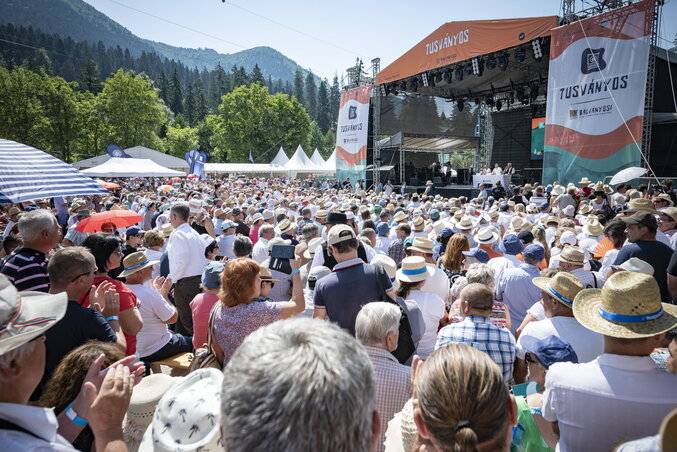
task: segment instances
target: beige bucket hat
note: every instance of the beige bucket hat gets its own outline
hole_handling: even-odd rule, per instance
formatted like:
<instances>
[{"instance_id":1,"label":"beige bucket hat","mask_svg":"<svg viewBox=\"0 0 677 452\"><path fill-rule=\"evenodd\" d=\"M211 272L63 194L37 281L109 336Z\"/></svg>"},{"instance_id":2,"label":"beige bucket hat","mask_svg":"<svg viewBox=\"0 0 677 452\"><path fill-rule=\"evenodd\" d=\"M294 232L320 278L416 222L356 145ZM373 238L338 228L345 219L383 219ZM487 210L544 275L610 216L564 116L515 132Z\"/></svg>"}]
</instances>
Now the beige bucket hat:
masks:
<instances>
[{"instance_id":1,"label":"beige bucket hat","mask_svg":"<svg viewBox=\"0 0 677 452\"><path fill-rule=\"evenodd\" d=\"M549 294L565 305L571 308L575 298L583 289L583 284L579 279L570 273L566 272L559 272L553 278L537 277L532 280L533 284L543 291Z\"/></svg>"}]
</instances>

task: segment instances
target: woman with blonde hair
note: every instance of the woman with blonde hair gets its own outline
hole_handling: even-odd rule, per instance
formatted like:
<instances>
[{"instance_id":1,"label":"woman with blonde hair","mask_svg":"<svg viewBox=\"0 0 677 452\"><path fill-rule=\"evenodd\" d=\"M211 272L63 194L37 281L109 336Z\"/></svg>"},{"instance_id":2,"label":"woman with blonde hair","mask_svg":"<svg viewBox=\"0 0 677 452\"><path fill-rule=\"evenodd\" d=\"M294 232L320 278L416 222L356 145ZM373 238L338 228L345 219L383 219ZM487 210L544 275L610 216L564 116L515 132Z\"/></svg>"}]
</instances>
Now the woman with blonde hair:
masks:
<instances>
[{"instance_id":1,"label":"woman with blonde hair","mask_svg":"<svg viewBox=\"0 0 677 452\"><path fill-rule=\"evenodd\" d=\"M512 435L512 427L517 423L517 413L515 401L504 382L500 368L487 354L467 345L451 344L434 351L422 364L417 358L413 363L414 385L414 419L418 432L416 452L423 447L429 452L509 452Z\"/></svg>"},{"instance_id":2,"label":"woman with blonde hair","mask_svg":"<svg viewBox=\"0 0 677 452\"><path fill-rule=\"evenodd\" d=\"M463 262L465 258L462 251L469 251L470 249L469 243L467 238L464 234L455 233L448 241L444 255L440 259L438 265L446 274L453 284L455 277L463 274Z\"/></svg>"},{"instance_id":3,"label":"woman with blonde hair","mask_svg":"<svg viewBox=\"0 0 677 452\"><path fill-rule=\"evenodd\" d=\"M254 302L260 296L262 281L260 275L260 266L255 260L244 258L238 258L227 263L221 275L221 286L219 294L220 303L215 304L213 327L214 340L213 345L213 351L221 364L225 365L245 337L258 328L278 320L294 316L304 310L305 305L299 271L299 261L295 259L289 259L292 270L292 300L283 302L274 302L270 301Z\"/></svg>"},{"instance_id":4,"label":"woman with blonde hair","mask_svg":"<svg viewBox=\"0 0 677 452\"><path fill-rule=\"evenodd\" d=\"M547 268L550 261L551 256L550 247L547 242L546 237L546 230L540 227L536 227L531 230L534 237L534 243L540 244L544 249L545 253L543 265L538 267L541 269Z\"/></svg>"}]
</instances>

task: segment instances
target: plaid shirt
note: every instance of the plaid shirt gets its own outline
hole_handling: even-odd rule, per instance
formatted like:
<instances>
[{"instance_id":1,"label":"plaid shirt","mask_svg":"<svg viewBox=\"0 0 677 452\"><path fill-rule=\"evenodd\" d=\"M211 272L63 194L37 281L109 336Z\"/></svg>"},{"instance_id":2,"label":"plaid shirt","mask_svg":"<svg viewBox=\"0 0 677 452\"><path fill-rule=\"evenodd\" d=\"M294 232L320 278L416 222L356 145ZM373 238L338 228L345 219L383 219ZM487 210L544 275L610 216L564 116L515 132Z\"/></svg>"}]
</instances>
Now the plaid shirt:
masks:
<instances>
[{"instance_id":1,"label":"plaid shirt","mask_svg":"<svg viewBox=\"0 0 677 452\"><path fill-rule=\"evenodd\" d=\"M435 350L451 343L466 344L486 353L498 364L502 371L506 383L510 383L515 357L515 339L508 329L495 327L490 318L478 316L467 316L463 322L447 325L439 331Z\"/></svg>"},{"instance_id":2,"label":"plaid shirt","mask_svg":"<svg viewBox=\"0 0 677 452\"><path fill-rule=\"evenodd\" d=\"M392 354L383 349L365 345L364 347L372 362L374 369L374 375L376 390L376 403L381 425L381 435L376 448L378 452L384 451L385 434L389 422L395 414L400 412L405 404L411 397L411 381L410 377L411 371L410 367L400 364Z\"/></svg>"},{"instance_id":3,"label":"plaid shirt","mask_svg":"<svg viewBox=\"0 0 677 452\"><path fill-rule=\"evenodd\" d=\"M403 246L404 238L398 238L394 240L389 244L387 252L388 256L393 259L398 267L401 262L406 256L405 251Z\"/></svg>"}]
</instances>

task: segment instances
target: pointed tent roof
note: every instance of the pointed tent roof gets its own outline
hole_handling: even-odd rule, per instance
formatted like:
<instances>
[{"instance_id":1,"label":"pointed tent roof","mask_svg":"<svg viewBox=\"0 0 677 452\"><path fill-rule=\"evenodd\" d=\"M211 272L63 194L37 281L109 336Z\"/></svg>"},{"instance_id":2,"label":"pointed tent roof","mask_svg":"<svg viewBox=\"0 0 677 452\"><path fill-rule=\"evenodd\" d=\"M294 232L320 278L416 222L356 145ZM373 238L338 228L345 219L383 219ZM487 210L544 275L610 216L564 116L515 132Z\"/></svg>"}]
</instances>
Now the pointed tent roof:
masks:
<instances>
[{"instance_id":1,"label":"pointed tent roof","mask_svg":"<svg viewBox=\"0 0 677 452\"><path fill-rule=\"evenodd\" d=\"M334 150L331 155L330 155L320 169L324 172L336 172L336 149L334 149Z\"/></svg>"},{"instance_id":2,"label":"pointed tent roof","mask_svg":"<svg viewBox=\"0 0 677 452\"><path fill-rule=\"evenodd\" d=\"M310 159L316 166L321 167L324 165L325 161L320 154L317 148L316 147Z\"/></svg>"},{"instance_id":3,"label":"pointed tent roof","mask_svg":"<svg viewBox=\"0 0 677 452\"><path fill-rule=\"evenodd\" d=\"M283 166L290 160L289 158L284 151L282 147L280 147L275 157L270 164L270 165L277 166Z\"/></svg>"},{"instance_id":4,"label":"pointed tent roof","mask_svg":"<svg viewBox=\"0 0 677 452\"><path fill-rule=\"evenodd\" d=\"M81 172L87 175L99 177L158 177L185 176L186 172L177 171L163 167L152 160L148 159L122 158L111 158L104 163L93 168L86 169Z\"/></svg>"},{"instance_id":5,"label":"pointed tent roof","mask_svg":"<svg viewBox=\"0 0 677 452\"><path fill-rule=\"evenodd\" d=\"M310 160L301 146L299 144L294 154L290 159L284 166L290 171L303 172L311 172L317 168Z\"/></svg>"}]
</instances>

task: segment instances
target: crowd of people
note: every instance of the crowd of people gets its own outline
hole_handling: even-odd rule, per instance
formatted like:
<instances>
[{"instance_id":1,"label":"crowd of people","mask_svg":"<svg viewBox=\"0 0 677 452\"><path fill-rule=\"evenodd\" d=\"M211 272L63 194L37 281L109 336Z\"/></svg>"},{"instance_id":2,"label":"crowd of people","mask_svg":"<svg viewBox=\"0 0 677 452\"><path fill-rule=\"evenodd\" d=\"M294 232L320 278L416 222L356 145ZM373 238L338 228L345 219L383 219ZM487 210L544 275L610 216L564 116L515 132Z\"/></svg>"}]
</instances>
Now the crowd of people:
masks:
<instances>
[{"instance_id":1,"label":"crowd of people","mask_svg":"<svg viewBox=\"0 0 677 452\"><path fill-rule=\"evenodd\" d=\"M5 450L160 451L170 450L287 451L660 451L677 450L677 201L671 183L651 186L608 185L583 178L578 183L482 187L475 197L448 198L430 191L397 190L388 182L367 191L346 181L237 178L214 179L125 179L107 196L66 196L1 206L2 258L0 265L0 442ZM190 362L190 369L170 370L162 364L179 357ZM133 224L123 223L129 212L136 212Z\"/></svg>"}]
</instances>

